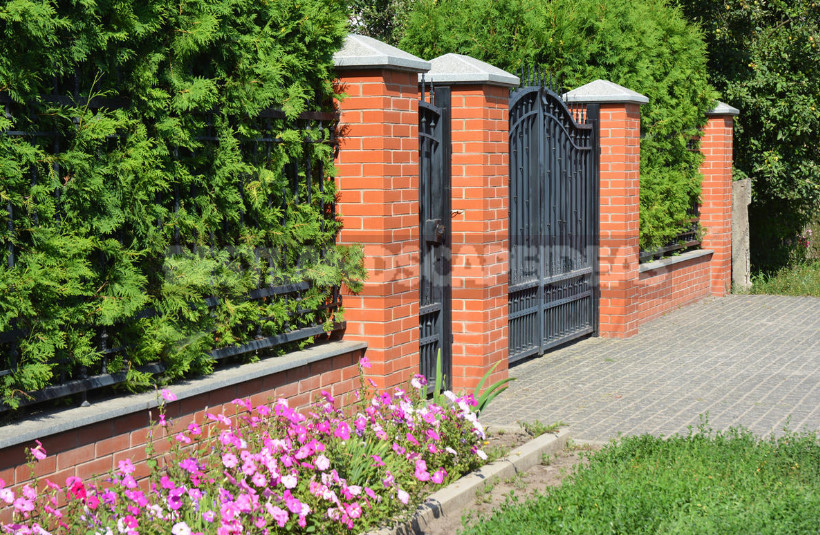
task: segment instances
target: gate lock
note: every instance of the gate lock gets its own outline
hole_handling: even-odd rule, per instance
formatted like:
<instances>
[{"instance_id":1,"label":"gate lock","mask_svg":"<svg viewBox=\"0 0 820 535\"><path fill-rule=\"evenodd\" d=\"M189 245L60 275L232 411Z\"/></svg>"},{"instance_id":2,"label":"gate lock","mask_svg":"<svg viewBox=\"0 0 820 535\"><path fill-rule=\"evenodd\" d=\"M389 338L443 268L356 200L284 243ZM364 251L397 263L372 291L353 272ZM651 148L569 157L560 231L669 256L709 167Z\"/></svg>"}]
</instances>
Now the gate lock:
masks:
<instances>
[{"instance_id":1,"label":"gate lock","mask_svg":"<svg viewBox=\"0 0 820 535\"><path fill-rule=\"evenodd\" d=\"M441 219L426 219L424 226L424 238L427 243L432 243L439 244L443 242L445 235L445 226L441 221Z\"/></svg>"}]
</instances>

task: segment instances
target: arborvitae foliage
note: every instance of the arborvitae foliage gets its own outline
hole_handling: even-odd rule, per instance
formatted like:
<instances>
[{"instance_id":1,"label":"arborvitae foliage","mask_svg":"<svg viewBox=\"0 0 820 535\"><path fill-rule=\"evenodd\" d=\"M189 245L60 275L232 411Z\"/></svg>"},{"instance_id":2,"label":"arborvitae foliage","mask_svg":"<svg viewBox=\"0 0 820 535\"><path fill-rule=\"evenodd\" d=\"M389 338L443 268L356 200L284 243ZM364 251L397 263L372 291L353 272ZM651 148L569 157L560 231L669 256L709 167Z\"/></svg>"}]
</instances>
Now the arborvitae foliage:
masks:
<instances>
[{"instance_id":1,"label":"arborvitae foliage","mask_svg":"<svg viewBox=\"0 0 820 535\"><path fill-rule=\"evenodd\" d=\"M773 271L793 258L800 259L804 248L797 238L812 217L820 217L820 77L820 3L816 0L680 0L685 13L703 27L709 51L709 74L711 82L721 91L726 101L740 110L736 125L734 155L737 169L752 178L754 199L750 211L751 252L753 265L758 269Z\"/></svg>"},{"instance_id":2,"label":"arborvitae foliage","mask_svg":"<svg viewBox=\"0 0 820 535\"><path fill-rule=\"evenodd\" d=\"M13 372L2 377L3 401L14 406L19 395L48 386L60 373L67 378L100 370L101 345L121 349L110 356L106 372L127 371L131 387L146 384L150 378L135 367L156 360L166 365L165 379L212 369L211 349L333 318L325 309L332 287L348 281L354 288L363 274L358 252L335 247L339 224L333 213L331 124L297 119L299 113L332 109L332 55L345 36L347 17L343 2L332 0L286 0L251 2L244 0L103 0L83 2L56 0L9 0L0 7L0 93L6 113L0 115L0 255L0 332L13 334L0 339L5 366ZM308 282L298 300L273 297L250 301L245 296L254 288ZM275 107L285 113L261 113Z\"/></svg>"},{"instance_id":3,"label":"arborvitae foliage","mask_svg":"<svg viewBox=\"0 0 820 535\"><path fill-rule=\"evenodd\" d=\"M700 153L688 149L692 140L697 137L716 96L706 80L706 60L705 47L699 30L684 19L679 9L664 0L418 0L407 24L401 47L424 58L432 58L450 52L466 54L514 73L534 66L554 73L565 87L574 88L597 79L607 79L648 96L650 102L641 108L642 130L640 242L643 249L652 249L672 238L687 226L690 208L700 195Z\"/></svg>"}]
</instances>

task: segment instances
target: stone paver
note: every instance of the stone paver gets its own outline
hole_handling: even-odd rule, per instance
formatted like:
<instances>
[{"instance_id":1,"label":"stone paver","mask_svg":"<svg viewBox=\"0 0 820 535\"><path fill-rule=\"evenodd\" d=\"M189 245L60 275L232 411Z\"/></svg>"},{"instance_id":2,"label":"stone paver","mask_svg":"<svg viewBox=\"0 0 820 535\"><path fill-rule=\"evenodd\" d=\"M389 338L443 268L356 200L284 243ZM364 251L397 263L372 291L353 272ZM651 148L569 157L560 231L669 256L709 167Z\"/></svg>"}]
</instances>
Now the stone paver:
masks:
<instances>
[{"instance_id":1,"label":"stone paver","mask_svg":"<svg viewBox=\"0 0 820 535\"><path fill-rule=\"evenodd\" d=\"M698 426L700 415L708 413L709 426L717 431L741 424L760 436L782 433L785 425L791 430L820 430L820 297L734 296L708 300L680 309L641 327L638 335L626 340L590 338L512 367L510 375L517 378L508 390L493 401L481 418L485 425L505 425L519 420L549 423L561 420L569 424L574 438L588 440L607 440L620 434L663 434L686 433L689 425Z\"/></svg>"}]
</instances>

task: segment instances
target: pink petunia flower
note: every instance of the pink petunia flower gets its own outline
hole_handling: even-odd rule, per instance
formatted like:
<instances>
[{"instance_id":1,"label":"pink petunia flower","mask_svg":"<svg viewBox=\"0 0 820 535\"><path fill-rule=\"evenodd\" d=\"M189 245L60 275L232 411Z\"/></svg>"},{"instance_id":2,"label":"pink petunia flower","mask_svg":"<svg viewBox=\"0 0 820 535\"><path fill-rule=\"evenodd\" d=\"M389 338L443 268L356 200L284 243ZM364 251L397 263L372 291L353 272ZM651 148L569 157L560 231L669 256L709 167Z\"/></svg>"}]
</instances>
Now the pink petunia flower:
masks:
<instances>
[{"instance_id":1,"label":"pink petunia flower","mask_svg":"<svg viewBox=\"0 0 820 535\"><path fill-rule=\"evenodd\" d=\"M118 462L119 471L124 475L127 475L132 473L136 470L131 460L126 458Z\"/></svg>"},{"instance_id":2,"label":"pink petunia flower","mask_svg":"<svg viewBox=\"0 0 820 535\"><path fill-rule=\"evenodd\" d=\"M290 517L287 511L282 509L277 506L272 506L270 513L272 517L279 527L284 527Z\"/></svg>"},{"instance_id":3,"label":"pink petunia flower","mask_svg":"<svg viewBox=\"0 0 820 535\"><path fill-rule=\"evenodd\" d=\"M363 369L364 368L371 368L372 366L368 358L363 356L360 360L359 362Z\"/></svg>"},{"instance_id":4,"label":"pink petunia flower","mask_svg":"<svg viewBox=\"0 0 820 535\"><path fill-rule=\"evenodd\" d=\"M345 508L347 513L350 518L355 519L359 518L362 514L362 508L358 502L354 502L345 506Z\"/></svg>"},{"instance_id":5,"label":"pink petunia flower","mask_svg":"<svg viewBox=\"0 0 820 535\"><path fill-rule=\"evenodd\" d=\"M223 465L227 468L234 468L237 464L237 458L234 454L229 452L222 455L222 459Z\"/></svg>"},{"instance_id":6,"label":"pink petunia flower","mask_svg":"<svg viewBox=\"0 0 820 535\"><path fill-rule=\"evenodd\" d=\"M409 494L405 491L401 489L399 489L397 494L398 498L403 504L407 505L409 502Z\"/></svg>"},{"instance_id":7,"label":"pink petunia flower","mask_svg":"<svg viewBox=\"0 0 820 535\"><path fill-rule=\"evenodd\" d=\"M45 449L39 440L34 440L38 445L30 450L33 456L37 461L41 461L47 457L46 451Z\"/></svg>"},{"instance_id":8,"label":"pink petunia flower","mask_svg":"<svg viewBox=\"0 0 820 535\"><path fill-rule=\"evenodd\" d=\"M433 483L437 484L441 484L443 481L445 477L446 479L447 474L446 470L443 468L439 468L438 470L433 473L432 478Z\"/></svg>"},{"instance_id":9,"label":"pink petunia flower","mask_svg":"<svg viewBox=\"0 0 820 535\"><path fill-rule=\"evenodd\" d=\"M177 396L167 389L162 389L161 391L161 395L164 400L170 402L176 401L177 400Z\"/></svg>"},{"instance_id":10,"label":"pink petunia flower","mask_svg":"<svg viewBox=\"0 0 820 535\"><path fill-rule=\"evenodd\" d=\"M342 421L343 422L339 422L334 432L334 436L343 440L348 440L350 437L350 428L347 423Z\"/></svg>"},{"instance_id":11,"label":"pink petunia flower","mask_svg":"<svg viewBox=\"0 0 820 535\"><path fill-rule=\"evenodd\" d=\"M258 487L265 487L267 484L267 479L262 472L257 472L253 475L252 480L253 484Z\"/></svg>"}]
</instances>

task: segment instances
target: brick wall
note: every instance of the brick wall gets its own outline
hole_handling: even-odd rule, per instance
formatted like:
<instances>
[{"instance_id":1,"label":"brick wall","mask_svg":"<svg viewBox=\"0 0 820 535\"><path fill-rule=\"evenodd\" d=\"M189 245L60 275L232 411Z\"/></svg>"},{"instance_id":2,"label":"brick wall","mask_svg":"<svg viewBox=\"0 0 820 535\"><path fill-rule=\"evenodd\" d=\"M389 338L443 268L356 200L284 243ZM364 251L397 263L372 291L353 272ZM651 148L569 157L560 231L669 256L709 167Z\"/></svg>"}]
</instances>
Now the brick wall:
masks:
<instances>
[{"instance_id":1,"label":"brick wall","mask_svg":"<svg viewBox=\"0 0 820 535\"><path fill-rule=\"evenodd\" d=\"M489 380L490 384L507 376L508 336L507 332L509 251L508 242L509 213L508 190L508 115L509 88L482 84L482 85L451 85L452 147L452 206L454 213L452 228L453 382L453 389L472 389L494 364L501 363Z\"/></svg>"},{"instance_id":2,"label":"brick wall","mask_svg":"<svg viewBox=\"0 0 820 535\"><path fill-rule=\"evenodd\" d=\"M710 295L711 277L710 260L713 255L709 254L680 262L670 266L641 272L635 288L634 297L637 301L637 315L639 324L644 324L680 307L696 302Z\"/></svg>"},{"instance_id":3,"label":"brick wall","mask_svg":"<svg viewBox=\"0 0 820 535\"><path fill-rule=\"evenodd\" d=\"M340 104L342 136L337 160L338 212L345 226L338 239L339 244L363 244L368 278L361 294L344 294L345 318L347 322L346 340L367 341L368 357L372 363L371 376L382 389L406 382L419 369L418 316L419 284L418 171L418 86L416 73L389 69L341 70L340 84L347 97Z\"/></svg>"},{"instance_id":4,"label":"brick wall","mask_svg":"<svg viewBox=\"0 0 820 535\"><path fill-rule=\"evenodd\" d=\"M280 398L287 398L291 407L306 409L322 390L328 390L339 402L352 401L352 392L359 387L357 364L365 349L356 349L285 371L261 376L232 385L189 396L167 404L166 416L174 419L173 433L183 430L192 420L203 425L206 412L234 414L237 408L230 402L238 398L250 398L254 406ZM39 437L49 456L36 464L35 475L39 478L48 478L62 485L68 476L76 476L85 479L97 474L104 474L115 468L120 460L130 459L136 466L135 478L139 479L147 476L146 454L149 420L149 408L54 434ZM8 485L20 486L31 480L25 453L26 449L35 445L34 440L0 449L0 477ZM170 446L163 438L154 441L158 453L168 452ZM11 518L9 508L0 508L0 521L9 522ZM220 380L221 371L198 381ZM170 389L175 392L183 390L197 380ZM79 415L90 409L76 408L73 413ZM14 433L14 427L4 427L3 432ZM158 416L157 408L150 409L155 420ZM65 417L72 417L70 411Z\"/></svg>"}]
</instances>

